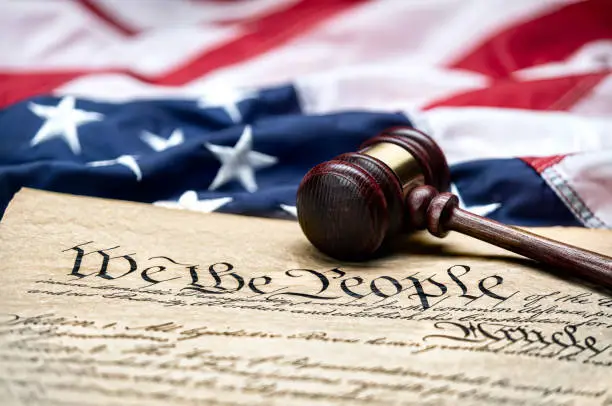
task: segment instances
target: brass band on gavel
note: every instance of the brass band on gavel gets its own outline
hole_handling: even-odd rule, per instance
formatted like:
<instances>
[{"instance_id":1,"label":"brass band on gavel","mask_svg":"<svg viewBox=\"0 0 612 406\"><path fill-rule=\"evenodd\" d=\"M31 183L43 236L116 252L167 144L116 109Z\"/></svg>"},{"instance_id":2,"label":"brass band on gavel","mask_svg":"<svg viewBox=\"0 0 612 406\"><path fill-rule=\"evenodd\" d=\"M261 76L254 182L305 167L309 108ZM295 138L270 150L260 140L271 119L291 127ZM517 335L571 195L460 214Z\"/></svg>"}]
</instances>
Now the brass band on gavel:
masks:
<instances>
[{"instance_id":1,"label":"brass band on gavel","mask_svg":"<svg viewBox=\"0 0 612 406\"><path fill-rule=\"evenodd\" d=\"M414 187L424 184L424 176L420 166L413 156L405 149L395 144L385 142L381 142L367 147L359 152L372 157L378 159L388 166L397 176L402 187L404 195L408 193Z\"/></svg>"}]
</instances>

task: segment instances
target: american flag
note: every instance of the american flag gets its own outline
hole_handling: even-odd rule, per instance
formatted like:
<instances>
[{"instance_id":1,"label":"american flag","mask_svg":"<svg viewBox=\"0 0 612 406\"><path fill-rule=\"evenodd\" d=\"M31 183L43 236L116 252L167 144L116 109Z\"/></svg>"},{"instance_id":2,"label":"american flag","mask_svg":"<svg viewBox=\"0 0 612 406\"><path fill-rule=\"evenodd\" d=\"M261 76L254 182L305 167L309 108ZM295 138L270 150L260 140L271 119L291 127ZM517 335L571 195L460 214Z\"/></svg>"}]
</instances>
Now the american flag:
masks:
<instances>
[{"instance_id":1,"label":"american flag","mask_svg":"<svg viewBox=\"0 0 612 406\"><path fill-rule=\"evenodd\" d=\"M534 226L556 225L607 228L612 227L612 0L235 0L0 0L0 213L21 186L84 195L145 202L168 207L295 219L295 194L300 180L311 167L342 153L356 150L360 143L388 127L407 124L422 129L438 142L451 165L452 189L467 210L507 223Z\"/></svg>"}]
</instances>

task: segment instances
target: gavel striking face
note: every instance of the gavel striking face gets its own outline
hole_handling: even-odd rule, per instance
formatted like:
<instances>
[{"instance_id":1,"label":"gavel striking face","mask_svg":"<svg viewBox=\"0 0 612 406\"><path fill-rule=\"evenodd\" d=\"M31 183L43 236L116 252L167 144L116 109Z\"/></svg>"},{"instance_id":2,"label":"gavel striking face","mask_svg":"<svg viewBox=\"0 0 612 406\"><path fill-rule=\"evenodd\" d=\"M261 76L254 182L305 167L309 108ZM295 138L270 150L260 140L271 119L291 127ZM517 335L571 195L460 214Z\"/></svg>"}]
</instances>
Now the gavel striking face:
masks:
<instances>
[{"instance_id":1,"label":"gavel striking face","mask_svg":"<svg viewBox=\"0 0 612 406\"><path fill-rule=\"evenodd\" d=\"M302 180L297 193L297 210L299 223L308 240L323 253L341 260L365 260L379 253L382 247L403 231L426 229L435 236L443 237L452 229L550 265L568 270L577 275L607 286L612 286L612 258L564 244L466 212L458 207L458 197L446 192L450 185L450 173L444 154L434 141L422 132L409 127L396 127L388 130L365 142L357 152L346 153L312 168Z\"/></svg>"}]
</instances>

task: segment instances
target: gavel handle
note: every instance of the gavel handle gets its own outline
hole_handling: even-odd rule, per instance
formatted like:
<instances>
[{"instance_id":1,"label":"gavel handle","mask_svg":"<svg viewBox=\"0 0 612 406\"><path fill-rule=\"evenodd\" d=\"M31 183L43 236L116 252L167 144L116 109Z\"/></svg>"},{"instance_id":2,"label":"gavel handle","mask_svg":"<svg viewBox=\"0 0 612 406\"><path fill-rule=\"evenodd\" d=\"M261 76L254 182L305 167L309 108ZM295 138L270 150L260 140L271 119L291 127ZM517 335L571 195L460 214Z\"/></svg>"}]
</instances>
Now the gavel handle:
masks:
<instances>
[{"instance_id":1,"label":"gavel handle","mask_svg":"<svg viewBox=\"0 0 612 406\"><path fill-rule=\"evenodd\" d=\"M612 258L590 251L559 242L488 219L484 218L461 209L455 208L445 224L447 229L456 231L543 263L577 273L579 277L590 280L601 286L612 287Z\"/></svg>"},{"instance_id":2,"label":"gavel handle","mask_svg":"<svg viewBox=\"0 0 612 406\"><path fill-rule=\"evenodd\" d=\"M432 235L443 238L449 231L453 230L500 247L518 254L552 266L570 271L575 276L590 280L601 286L612 288L612 258L590 251L559 242L470 213L458 207L458 198L450 193L438 193L432 186L421 186L413 189L408 195L406 202L411 227L418 229L427 228Z\"/></svg>"}]
</instances>

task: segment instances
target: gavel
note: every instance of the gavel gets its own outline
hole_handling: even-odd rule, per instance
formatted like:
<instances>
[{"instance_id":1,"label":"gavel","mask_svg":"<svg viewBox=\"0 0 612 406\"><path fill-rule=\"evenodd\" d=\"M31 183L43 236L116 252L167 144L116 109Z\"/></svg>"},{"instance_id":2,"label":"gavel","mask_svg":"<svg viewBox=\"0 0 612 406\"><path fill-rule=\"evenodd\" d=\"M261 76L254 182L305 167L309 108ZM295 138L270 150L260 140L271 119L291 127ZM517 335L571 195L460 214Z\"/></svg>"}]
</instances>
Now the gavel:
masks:
<instances>
[{"instance_id":1,"label":"gavel","mask_svg":"<svg viewBox=\"0 0 612 406\"><path fill-rule=\"evenodd\" d=\"M299 185L296 204L299 224L307 239L320 251L338 260L363 261L375 256L401 233L426 229L435 236L443 239L451 230L462 233L548 265L568 271L573 275L586 279L600 286L612 287L612 258L553 240L485 218L459 208L457 196L447 192L450 186L450 171L442 150L429 136L411 127L397 127L386 130L363 143L357 152L349 152L317 165L306 174Z\"/></svg>"}]
</instances>

